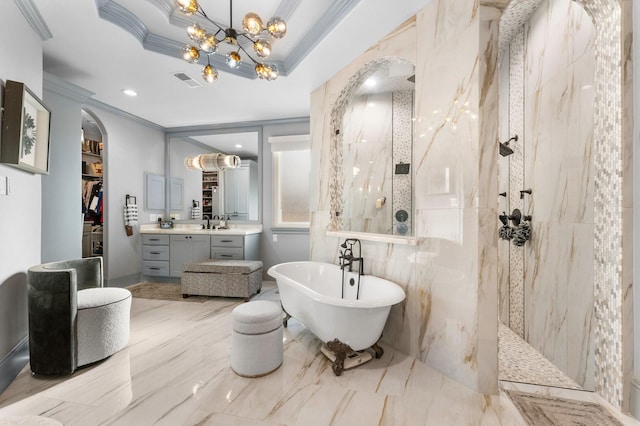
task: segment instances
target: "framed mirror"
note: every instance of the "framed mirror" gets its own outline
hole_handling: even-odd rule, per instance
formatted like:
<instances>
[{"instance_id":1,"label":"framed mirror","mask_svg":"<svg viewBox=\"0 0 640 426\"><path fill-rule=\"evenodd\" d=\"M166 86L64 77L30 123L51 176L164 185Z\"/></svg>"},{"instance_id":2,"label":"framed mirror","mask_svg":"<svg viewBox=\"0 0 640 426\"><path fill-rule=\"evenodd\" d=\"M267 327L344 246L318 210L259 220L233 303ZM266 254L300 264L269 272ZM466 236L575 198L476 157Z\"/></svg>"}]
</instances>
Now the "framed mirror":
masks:
<instances>
[{"instance_id":1,"label":"framed mirror","mask_svg":"<svg viewBox=\"0 0 640 426\"><path fill-rule=\"evenodd\" d=\"M394 58L381 58L367 64L351 78L332 109L331 121L334 126L332 130L331 158L333 167L330 181L331 217L329 231L338 231L408 237L413 236L413 167L412 163L414 128L415 66L408 61Z\"/></svg>"},{"instance_id":2,"label":"framed mirror","mask_svg":"<svg viewBox=\"0 0 640 426\"><path fill-rule=\"evenodd\" d=\"M182 189L184 202L180 210L170 209L170 214L181 219L193 219L192 209L193 205L201 206L201 218L223 218L234 223L261 223L261 188L259 176L261 169L260 162L262 133L261 129L236 129L232 131L197 131L173 133L168 135L168 169L172 179L182 179L183 183ZM241 166L237 168L203 173L203 170L189 170L184 163L184 158L210 152L218 152L238 156L242 159Z\"/></svg>"}]
</instances>

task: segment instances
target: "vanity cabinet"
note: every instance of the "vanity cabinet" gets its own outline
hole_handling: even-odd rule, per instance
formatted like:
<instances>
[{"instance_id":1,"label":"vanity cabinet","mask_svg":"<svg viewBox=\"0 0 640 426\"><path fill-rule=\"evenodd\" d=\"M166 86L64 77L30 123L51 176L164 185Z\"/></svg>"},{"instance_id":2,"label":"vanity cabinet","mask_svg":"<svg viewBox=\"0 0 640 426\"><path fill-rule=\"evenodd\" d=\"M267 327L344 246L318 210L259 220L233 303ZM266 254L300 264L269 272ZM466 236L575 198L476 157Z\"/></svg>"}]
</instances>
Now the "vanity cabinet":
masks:
<instances>
[{"instance_id":1,"label":"vanity cabinet","mask_svg":"<svg viewBox=\"0 0 640 426\"><path fill-rule=\"evenodd\" d=\"M193 235L179 234L170 236L170 250L169 255L170 277L181 277L183 270L183 264L192 262L198 260L210 258L210 239L209 235Z\"/></svg>"},{"instance_id":2,"label":"vanity cabinet","mask_svg":"<svg viewBox=\"0 0 640 426\"><path fill-rule=\"evenodd\" d=\"M143 257L142 274L146 276L165 277L169 276L169 261L170 253L169 248L170 240L168 235L142 234L142 253Z\"/></svg>"},{"instance_id":3,"label":"vanity cabinet","mask_svg":"<svg viewBox=\"0 0 640 426\"><path fill-rule=\"evenodd\" d=\"M245 260L260 260L259 251L260 234L251 234L243 236L242 235L226 236L219 235L211 236L211 251L210 255L212 259Z\"/></svg>"}]
</instances>

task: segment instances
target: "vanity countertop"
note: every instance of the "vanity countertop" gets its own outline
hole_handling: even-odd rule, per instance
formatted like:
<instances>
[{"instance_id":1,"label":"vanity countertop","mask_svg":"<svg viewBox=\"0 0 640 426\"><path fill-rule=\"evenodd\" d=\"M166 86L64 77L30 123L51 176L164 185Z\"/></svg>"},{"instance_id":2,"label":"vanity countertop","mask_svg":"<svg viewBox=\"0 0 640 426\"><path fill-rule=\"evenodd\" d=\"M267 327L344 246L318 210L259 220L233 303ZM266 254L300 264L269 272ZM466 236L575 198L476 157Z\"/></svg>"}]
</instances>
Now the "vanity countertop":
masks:
<instances>
[{"instance_id":1,"label":"vanity countertop","mask_svg":"<svg viewBox=\"0 0 640 426\"><path fill-rule=\"evenodd\" d=\"M220 235L249 235L262 233L262 225L233 225L228 229L202 229L197 226L191 225L175 224L173 228L169 229L162 229L156 224L144 224L140 226L140 234L189 234Z\"/></svg>"}]
</instances>

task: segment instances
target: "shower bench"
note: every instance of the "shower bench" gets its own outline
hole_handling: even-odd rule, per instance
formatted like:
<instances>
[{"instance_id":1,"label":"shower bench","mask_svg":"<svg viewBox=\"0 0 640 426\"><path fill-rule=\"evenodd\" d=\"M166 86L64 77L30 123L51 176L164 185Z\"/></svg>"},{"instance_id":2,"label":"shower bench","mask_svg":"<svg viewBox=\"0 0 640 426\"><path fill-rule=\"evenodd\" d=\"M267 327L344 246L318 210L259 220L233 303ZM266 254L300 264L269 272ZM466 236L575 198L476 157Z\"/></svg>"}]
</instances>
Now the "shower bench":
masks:
<instances>
[{"instance_id":1,"label":"shower bench","mask_svg":"<svg viewBox=\"0 0 640 426\"><path fill-rule=\"evenodd\" d=\"M262 269L263 265L261 261L204 259L194 262L183 264L183 274L181 280L181 291L184 298L194 295L244 298L247 302L251 296L260 292L262 284Z\"/></svg>"}]
</instances>

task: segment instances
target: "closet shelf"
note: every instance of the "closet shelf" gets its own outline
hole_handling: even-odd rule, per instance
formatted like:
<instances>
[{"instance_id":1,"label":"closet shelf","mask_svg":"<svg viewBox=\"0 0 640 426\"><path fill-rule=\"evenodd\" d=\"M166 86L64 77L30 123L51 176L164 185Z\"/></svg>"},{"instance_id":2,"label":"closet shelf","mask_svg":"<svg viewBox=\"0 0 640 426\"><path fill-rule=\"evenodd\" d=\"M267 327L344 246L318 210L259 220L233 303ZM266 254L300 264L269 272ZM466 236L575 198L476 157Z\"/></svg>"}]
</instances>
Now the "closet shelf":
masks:
<instances>
[{"instance_id":1,"label":"closet shelf","mask_svg":"<svg viewBox=\"0 0 640 426\"><path fill-rule=\"evenodd\" d=\"M82 151L82 155L85 156L96 158L102 159L102 155L101 154L97 154L89 152Z\"/></svg>"}]
</instances>

